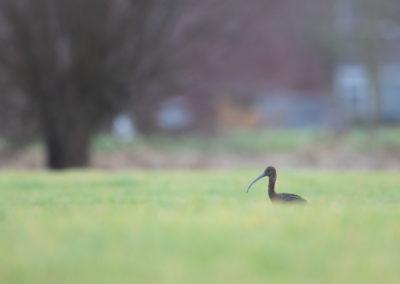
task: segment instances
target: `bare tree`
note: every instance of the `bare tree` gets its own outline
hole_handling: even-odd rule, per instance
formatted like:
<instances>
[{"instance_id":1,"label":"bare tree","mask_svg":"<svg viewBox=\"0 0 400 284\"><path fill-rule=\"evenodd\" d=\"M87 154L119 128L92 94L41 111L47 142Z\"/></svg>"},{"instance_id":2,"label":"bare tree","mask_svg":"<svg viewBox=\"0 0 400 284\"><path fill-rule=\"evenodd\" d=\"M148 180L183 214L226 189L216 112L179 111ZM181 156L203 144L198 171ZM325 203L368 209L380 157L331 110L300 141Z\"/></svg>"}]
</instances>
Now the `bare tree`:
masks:
<instances>
[{"instance_id":1,"label":"bare tree","mask_svg":"<svg viewBox=\"0 0 400 284\"><path fill-rule=\"evenodd\" d=\"M155 76L160 68L160 51L162 47L158 44L164 33L171 13L170 0L18 0L0 0L0 55L1 73L4 83L26 98L38 122L46 146L48 166L54 169L87 166L89 158L89 149L91 138L97 129L98 125L121 109L129 98L140 96L140 88ZM3 101L7 101L12 92L3 92Z\"/></svg>"}]
</instances>

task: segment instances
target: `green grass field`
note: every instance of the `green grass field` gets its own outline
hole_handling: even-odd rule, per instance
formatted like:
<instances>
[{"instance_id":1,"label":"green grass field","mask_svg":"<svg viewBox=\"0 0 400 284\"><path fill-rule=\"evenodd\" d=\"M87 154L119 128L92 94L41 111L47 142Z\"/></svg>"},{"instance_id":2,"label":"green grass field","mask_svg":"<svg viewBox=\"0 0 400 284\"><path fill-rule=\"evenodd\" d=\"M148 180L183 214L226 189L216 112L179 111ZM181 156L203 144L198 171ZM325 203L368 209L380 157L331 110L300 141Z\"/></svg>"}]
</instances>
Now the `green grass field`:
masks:
<instances>
[{"instance_id":1,"label":"green grass field","mask_svg":"<svg viewBox=\"0 0 400 284\"><path fill-rule=\"evenodd\" d=\"M171 152L182 153L194 151L199 151L209 153L234 152L249 153L247 154L268 152L279 153L285 153L305 148L309 148L313 149L317 148L332 147L332 144L340 145L355 151L366 153L388 151L393 151L398 152L400 148L400 127L381 127L372 132L365 128L352 128L345 132L338 133L324 129L314 129L310 128L290 129L246 130L233 130L211 135L206 135L199 133L190 133L179 135L167 135L139 136L130 142L122 142L109 135L101 135L94 139L93 144L94 149L101 151L112 151L124 149L135 150L141 151L148 148Z\"/></svg>"},{"instance_id":2,"label":"green grass field","mask_svg":"<svg viewBox=\"0 0 400 284\"><path fill-rule=\"evenodd\" d=\"M0 176L0 283L336 283L400 283L400 177L398 172L279 171L277 191L300 194L311 203L307 206L272 205L266 198L266 180L257 183L247 195L245 191L248 184L263 169L227 171L154 171L120 172L76 171L60 173L37 172L27 173L2 172Z\"/></svg>"}]
</instances>

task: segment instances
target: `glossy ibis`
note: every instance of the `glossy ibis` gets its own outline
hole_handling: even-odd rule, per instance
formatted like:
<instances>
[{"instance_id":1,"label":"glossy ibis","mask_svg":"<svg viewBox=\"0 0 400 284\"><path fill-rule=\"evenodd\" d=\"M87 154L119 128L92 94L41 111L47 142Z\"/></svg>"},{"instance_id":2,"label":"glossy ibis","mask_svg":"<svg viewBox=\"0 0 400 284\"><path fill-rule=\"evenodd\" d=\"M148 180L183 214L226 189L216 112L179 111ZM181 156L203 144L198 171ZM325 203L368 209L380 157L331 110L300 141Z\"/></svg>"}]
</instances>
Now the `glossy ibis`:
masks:
<instances>
[{"instance_id":1,"label":"glossy ibis","mask_svg":"<svg viewBox=\"0 0 400 284\"><path fill-rule=\"evenodd\" d=\"M306 200L299 196L295 194L281 193L276 193L275 190L275 185L277 177L276 169L273 167L267 167L262 174L255 179L251 183L248 187L246 192L248 192L252 185L257 181L262 178L267 176L269 177L268 192L269 197L272 202L306 202Z\"/></svg>"}]
</instances>

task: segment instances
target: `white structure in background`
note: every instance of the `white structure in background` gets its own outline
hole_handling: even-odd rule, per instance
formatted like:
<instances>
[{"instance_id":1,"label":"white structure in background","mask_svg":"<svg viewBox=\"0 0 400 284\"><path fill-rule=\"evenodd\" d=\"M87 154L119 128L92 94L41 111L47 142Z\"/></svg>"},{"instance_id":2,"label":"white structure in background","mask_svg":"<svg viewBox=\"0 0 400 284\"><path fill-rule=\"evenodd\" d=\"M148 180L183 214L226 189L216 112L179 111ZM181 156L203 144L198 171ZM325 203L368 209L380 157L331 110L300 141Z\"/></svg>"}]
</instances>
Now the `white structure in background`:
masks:
<instances>
[{"instance_id":1,"label":"white structure in background","mask_svg":"<svg viewBox=\"0 0 400 284\"><path fill-rule=\"evenodd\" d=\"M188 127L192 121L192 116L183 97L175 97L164 102L161 106L157 113L157 122L160 127L167 130L179 130ZM120 140L124 142L128 142L132 140L136 137L137 133L135 125L134 120L131 115L127 114L121 113L114 118L112 126L112 130L113 136Z\"/></svg>"},{"instance_id":2,"label":"white structure in background","mask_svg":"<svg viewBox=\"0 0 400 284\"><path fill-rule=\"evenodd\" d=\"M380 76L382 97L381 107L382 117L385 121L391 122L400 121L400 65L393 64L391 65L385 65L381 68L381 72Z\"/></svg>"},{"instance_id":3,"label":"white structure in background","mask_svg":"<svg viewBox=\"0 0 400 284\"><path fill-rule=\"evenodd\" d=\"M369 80L367 72L364 66L356 64L345 64L340 66L335 70L334 79L334 91L339 96L342 107L346 110L347 114L354 119L367 119L372 110L370 103L369 84Z\"/></svg>"},{"instance_id":4,"label":"white structure in background","mask_svg":"<svg viewBox=\"0 0 400 284\"><path fill-rule=\"evenodd\" d=\"M328 123L329 101L326 96L317 95L304 93L300 94L299 93L270 91L261 95L257 101L257 108L260 113L264 123L274 126L294 128L301 127L319 127L324 126Z\"/></svg>"},{"instance_id":5,"label":"white structure in background","mask_svg":"<svg viewBox=\"0 0 400 284\"><path fill-rule=\"evenodd\" d=\"M365 67L360 64L345 64L338 67L335 73L334 86L335 92L339 99L343 108L352 119L364 120L373 114L374 106L374 99L370 91L371 80ZM380 119L386 122L396 122L400 121L400 65L394 64L390 65L382 65L380 69L379 81L380 87L380 102L379 107Z\"/></svg>"},{"instance_id":6,"label":"white structure in background","mask_svg":"<svg viewBox=\"0 0 400 284\"><path fill-rule=\"evenodd\" d=\"M161 107L157 115L157 119L159 126L165 129L170 130L176 130L183 129L187 127L191 124L193 118L188 109L186 101L184 97L176 97L166 101L162 103Z\"/></svg>"},{"instance_id":7,"label":"white structure in background","mask_svg":"<svg viewBox=\"0 0 400 284\"><path fill-rule=\"evenodd\" d=\"M126 142L128 142L134 139L136 133L133 121L132 120L131 116L130 116L126 114L120 114L114 119L112 128L113 134L116 137L120 140Z\"/></svg>"}]
</instances>

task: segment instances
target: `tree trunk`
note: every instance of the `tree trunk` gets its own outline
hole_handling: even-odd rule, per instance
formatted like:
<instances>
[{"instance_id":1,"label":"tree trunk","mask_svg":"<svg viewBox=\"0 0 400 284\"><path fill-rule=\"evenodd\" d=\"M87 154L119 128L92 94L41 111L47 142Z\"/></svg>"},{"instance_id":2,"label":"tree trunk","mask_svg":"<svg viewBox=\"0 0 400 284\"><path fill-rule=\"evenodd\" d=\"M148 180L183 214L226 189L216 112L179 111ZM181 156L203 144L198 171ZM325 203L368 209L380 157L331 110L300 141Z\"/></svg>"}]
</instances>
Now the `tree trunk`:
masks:
<instances>
[{"instance_id":1,"label":"tree trunk","mask_svg":"<svg viewBox=\"0 0 400 284\"><path fill-rule=\"evenodd\" d=\"M88 166L89 152L89 135L81 133L75 133L65 130L66 133L59 133L60 131L51 132L46 134L47 165L50 169L62 169L76 167L84 167Z\"/></svg>"},{"instance_id":2,"label":"tree trunk","mask_svg":"<svg viewBox=\"0 0 400 284\"><path fill-rule=\"evenodd\" d=\"M89 150L91 134L89 127L87 127L80 122L76 122L73 124L56 123L46 122L47 126L45 129L45 140L47 156L47 164L48 168L57 170L69 168L86 167L88 166L89 158ZM67 127L63 127L62 125L68 125Z\"/></svg>"}]
</instances>

